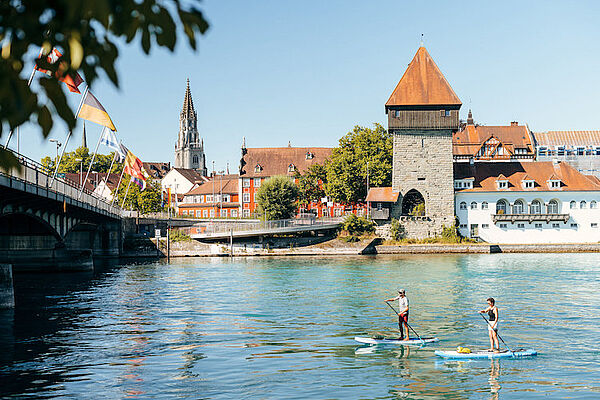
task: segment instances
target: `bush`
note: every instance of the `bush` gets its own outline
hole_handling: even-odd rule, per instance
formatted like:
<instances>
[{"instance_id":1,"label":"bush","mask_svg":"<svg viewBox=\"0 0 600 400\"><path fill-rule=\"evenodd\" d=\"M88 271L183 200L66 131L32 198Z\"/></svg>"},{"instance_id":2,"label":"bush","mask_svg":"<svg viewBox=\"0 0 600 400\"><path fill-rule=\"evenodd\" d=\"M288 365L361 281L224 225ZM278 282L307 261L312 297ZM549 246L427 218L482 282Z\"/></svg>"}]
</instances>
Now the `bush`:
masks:
<instances>
[{"instance_id":1,"label":"bush","mask_svg":"<svg viewBox=\"0 0 600 400\"><path fill-rule=\"evenodd\" d=\"M170 236L170 241L175 242L185 242L190 241L192 240L190 236L186 234L179 230L172 230L170 233L169 238Z\"/></svg>"},{"instance_id":2,"label":"bush","mask_svg":"<svg viewBox=\"0 0 600 400\"><path fill-rule=\"evenodd\" d=\"M297 213L297 206L296 202L299 194L298 187L287 176L274 176L264 181L255 196L257 204L256 214L263 220L276 220L292 218Z\"/></svg>"},{"instance_id":3,"label":"bush","mask_svg":"<svg viewBox=\"0 0 600 400\"><path fill-rule=\"evenodd\" d=\"M397 241L400 240L405 237L406 233L404 226L400 224L399 220L394 218L391 222L391 227L390 232L392 239Z\"/></svg>"},{"instance_id":4,"label":"bush","mask_svg":"<svg viewBox=\"0 0 600 400\"><path fill-rule=\"evenodd\" d=\"M452 242L457 242L457 243L461 241L461 237L456 226L452 226L444 226L442 230L442 234L441 235L443 239Z\"/></svg>"},{"instance_id":5,"label":"bush","mask_svg":"<svg viewBox=\"0 0 600 400\"><path fill-rule=\"evenodd\" d=\"M424 216L425 214L425 205L424 203L420 203L416 205L415 205L411 211L410 210L410 215L413 216Z\"/></svg>"},{"instance_id":6,"label":"bush","mask_svg":"<svg viewBox=\"0 0 600 400\"><path fill-rule=\"evenodd\" d=\"M345 219L342 225L342 229L352 236L361 235L369 233L374 233L375 229L374 223L370 220L364 217L358 217L354 214L349 214Z\"/></svg>"}]
</instances>

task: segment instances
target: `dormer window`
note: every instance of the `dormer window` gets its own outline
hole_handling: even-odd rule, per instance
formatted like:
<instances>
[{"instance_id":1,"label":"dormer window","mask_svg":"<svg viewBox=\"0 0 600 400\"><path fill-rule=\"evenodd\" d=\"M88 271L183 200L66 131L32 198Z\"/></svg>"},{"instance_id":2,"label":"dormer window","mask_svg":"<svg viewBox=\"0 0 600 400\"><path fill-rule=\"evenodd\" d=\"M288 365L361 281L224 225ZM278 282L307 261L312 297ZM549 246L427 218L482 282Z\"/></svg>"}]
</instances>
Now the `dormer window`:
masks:
<instances>
[{"instance_id":1,"label":"dormer window","mask_svg":"<svg viewBox=\"0 0 600 400\"><path fill-rule=\"evenodd\" d=\"M295 166L294 164L290 164L288 167L288 173L293 173L295 170Z\"/></svg>"},{"instance_id":2,"label":"dormer window","mask_svg":"<svg viewBox=\"0 0 600 400\"><path fill-rule=\"evenodd\" d=\"M314 158L314 153L312 153L309 151L307 151L306 156L306 160L310 160Z\"/></svg>"},{"instance_id":3,"label":"dormer window","mask_svg":"<svg viewBox=\"0 0 600 400\"><path fill-rule=\"evenodd\" d=\"M472 189L473 187L473 178L470 178L466 179L459 179L454 181L454 188L457 189Z\"/></svg>"},{"instance_id":4,"label":"dormer window","mask_svg":"<svg viewBox=\"0 0 600 400\"><path fill-rule=\"evenodd\" d=\"M499 190L506 189L508 188L508 180L498 180L497 182L497 186Z\"/></svg>"},{"instance_id":5,"label":"dormer window","mask_svg":"<svg viewBox=\"0 0 600 400\"><path fill-rule=\"evenodd\" d=\"M262 172L263 169L261 165L259 164L257 164L254 169L255 174L256 173L258 173Z\"/></svg>"},{"instance_id":6,"label":"dormer window","mask_svg":"<svg viewBox=\"0 0 600 400\"><path fill-rule=\"evenodd\" d=\"M521 182L523 188L526 189L533 189L535 185L535 181L527 176L523 178Z\"/></svg>"},{"instance_id":7,"label":"dormer window","mask_svg":"<svg viewBox=\"0 0 600 400\"><path fill-rule=\"evenodd\" d=\"M550 189L560 189L561 187L561 181L558 179L551 179L548 181L548 185Z\"/></svg>"}]
</instances>

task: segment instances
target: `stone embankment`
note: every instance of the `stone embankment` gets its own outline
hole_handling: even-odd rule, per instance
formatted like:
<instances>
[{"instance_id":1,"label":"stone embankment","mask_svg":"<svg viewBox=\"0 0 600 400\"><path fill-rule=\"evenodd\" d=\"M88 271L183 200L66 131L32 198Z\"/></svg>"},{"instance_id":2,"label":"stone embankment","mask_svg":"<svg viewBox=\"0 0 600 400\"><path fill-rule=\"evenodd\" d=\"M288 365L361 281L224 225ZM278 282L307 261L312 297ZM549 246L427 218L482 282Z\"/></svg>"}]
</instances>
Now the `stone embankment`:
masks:
<instances>
[{"instance_id":1,"label":"stone embankment","mask_svg":"<svg viewBox=\"0 0 600 400\"><path fill-rule=\"evenodd\" d=\"M572 244L568 243L566 244L412 244L390 245L382 245L376 246L376 250L377 254L419 254L460 253L473 253L477 254L494 253L563 253L567 252L572 253L595 252L600 252L600 244Z\"/></svg>"}]
</instances>

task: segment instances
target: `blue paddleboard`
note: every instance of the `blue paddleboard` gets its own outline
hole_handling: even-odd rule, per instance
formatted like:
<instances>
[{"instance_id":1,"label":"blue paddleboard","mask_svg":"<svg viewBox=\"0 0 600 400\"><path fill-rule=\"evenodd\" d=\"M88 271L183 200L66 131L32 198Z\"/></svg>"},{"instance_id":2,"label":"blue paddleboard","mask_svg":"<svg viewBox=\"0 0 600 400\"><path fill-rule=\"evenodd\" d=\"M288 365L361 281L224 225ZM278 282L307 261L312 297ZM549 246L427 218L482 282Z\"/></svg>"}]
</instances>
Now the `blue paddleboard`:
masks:
<instances>
[{"instance_id":1,"label":"blue paddleboard","mask_svg":"<svg viewBox=\"0 0 600 400\"><path fill-rule=\"evenodd\" d=\"M512 352L505 350L499 352L483 351L479 350L468 353L460 353L456 351L440 350L436 350L435 354L440 357L448 359L484 359L507 358L515 358L535 356L538 354L534 349L519 349Z\"/></svg>"}]
</instances>

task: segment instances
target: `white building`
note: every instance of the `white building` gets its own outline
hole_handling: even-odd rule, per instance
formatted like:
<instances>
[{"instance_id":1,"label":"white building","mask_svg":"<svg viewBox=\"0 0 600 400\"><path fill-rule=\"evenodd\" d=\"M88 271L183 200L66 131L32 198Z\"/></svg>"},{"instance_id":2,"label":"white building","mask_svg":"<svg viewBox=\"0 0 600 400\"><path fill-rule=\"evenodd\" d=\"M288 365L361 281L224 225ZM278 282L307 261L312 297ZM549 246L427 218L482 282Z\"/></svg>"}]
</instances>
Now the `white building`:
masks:
<instances>
[{"instance_id":1,"label":"white building","mask_svg":"<svg viewBox=\"0 0 600 400\"><path fill-rule=\"evenodd\" d=\"M170 188L172 195L178 194L181 197L192 189L196 183L202 183L209 180L200 173L192 169L177 168L173 168L165 175L161 181L161 189L165 192Z\"/></svg>"},{"instance_id":2,"label":"white building","mask_svg":"<svg viewBox=\"0 0 600 400\"><path fill-rule=\"evenodd\" d=\"M545 243L587 243L600 241L600 209L597 204L600 200L600 180L594 176L584 175L565 162L519 162L493 163L454 164L455 206L461 236L479 238L490 243L514 243L518 244Z\"/></svg>"},{"instance_id":3,"label":"white building","mask_svg":"<svg viewBox=\"0 0 600 400\"><path fill-rule=\"evenodd\" d=\"M534 133L535 138L538 161L566 161L577 170L585 174L594 175L600 178L600 131L549 131L545 132Z\"/></svg>"}]
</instances>

